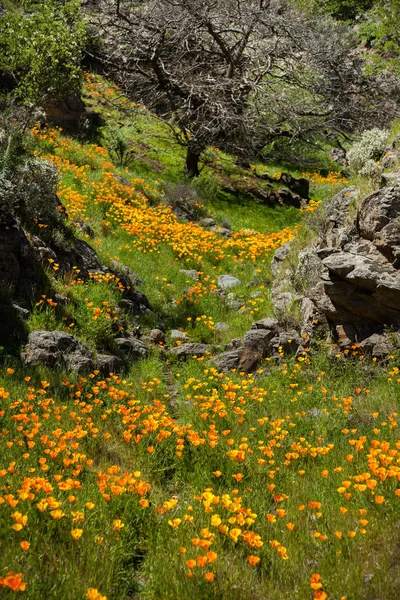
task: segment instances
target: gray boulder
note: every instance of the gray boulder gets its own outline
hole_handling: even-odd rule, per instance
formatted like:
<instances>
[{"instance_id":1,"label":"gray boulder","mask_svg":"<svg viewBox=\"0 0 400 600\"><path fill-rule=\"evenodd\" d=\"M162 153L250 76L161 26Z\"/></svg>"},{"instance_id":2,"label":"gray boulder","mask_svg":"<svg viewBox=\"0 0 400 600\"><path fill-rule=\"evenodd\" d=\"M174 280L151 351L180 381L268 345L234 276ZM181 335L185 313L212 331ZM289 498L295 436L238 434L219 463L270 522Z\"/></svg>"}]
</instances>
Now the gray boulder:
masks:
<instances>
[{"instance_id":1,"label":"gray boulder","mask_svg":"<svg viewBox=\"0 0 400 600\"><path fill-rule=\"evenodd\" d=\"M191 357L200 357L204 356L210 352L210 346L205 344L197 343L186 343L188 344L183 344L171 350L170 354L177 356L179 358L183 359Z\"/></svg>"},{"instance_id":2,"label":"gray boulder","mask_svg":"<svg viewBox=\"0 0 400 600\"><path fill-rule=\"evenodd\" d=\"M24 351L21 356L23 362L27 365L42 365L51 368L59 368L68 371L75 371L80 374L89 372L95 368L95 363L92 350L75 337L63 331L35 331L29 335L27 344Z\"/></svg>"},{"instance_id":3,"label":"gray boulder","mask_svg":"<svg viewBox=\"0 0 400 600\"><path fill-rule=\"evenodd\" d=\"M112 373L115 374L120 372L123 367L123 363L122 359L118 357L113 355L103 354L98 354L96 361L96 367L102 374L107 376Z\"/></svg>"},{"instance_id":4,"label":"gray boulder","mask_svg":"<svg viewBox=\"0 0 400 600\"><path fill-rule=\"evenodd\" d=\"M227 290L231 288L241 284L241 281L237 278L233 276L228 274L225 274L218 277L218 287L223 290Z\"/></svg>"},{"instance_id":5,"label":"gray boulder","mask_svg":"<svg viewBox=\"0 0 400 600\"><path fill-rule=\"evenodd\" d=\"M129 361L133 362L138 360L142 358L146 358L149 353L148 349L145 343L138 339L132 336L122 338L118 338L114 341L119 350Z\"/></svg>"}]
</instances>

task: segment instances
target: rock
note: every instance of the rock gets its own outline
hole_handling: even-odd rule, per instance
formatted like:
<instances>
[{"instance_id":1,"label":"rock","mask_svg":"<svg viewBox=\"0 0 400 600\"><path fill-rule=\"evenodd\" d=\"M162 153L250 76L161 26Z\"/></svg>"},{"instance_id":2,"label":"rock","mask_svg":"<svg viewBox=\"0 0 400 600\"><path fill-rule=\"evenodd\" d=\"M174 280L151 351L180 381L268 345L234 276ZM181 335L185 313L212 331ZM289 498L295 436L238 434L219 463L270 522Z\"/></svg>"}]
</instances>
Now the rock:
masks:
<instances>
[{"instance_id":1,"label":"rock","mask_svg":"<svg viewBox=\"0 0 400 600\"><path fill-rule=\"evenodd\" d=\"M51 368L59 368L69 371L75 371L79 373L87 373L94 369L95 364L92 351L88 347L75 337L62 331L35 331L30 334L28 338L28 343L21 357L25 365L42 365Z\"/></svg>"},{"instance_id":2,"label":"rock","mask_svg":"<svg viewBox=\"0 0 400 600\"><path fill-rule=\"evenodd\" d=\"M159 329L154 329L150 332L149 336L152 342L157 345L161 343L164 344L166 339L165 333Z\"/></svg>"},{"instance_id":3,"label":"rock","mask_svg":"<svg viewBox=\"0 0 400 600\"><path fill-rule=\"evenodd\" d=\"M117 273L121 278L121 274L124 277L126 285L132 288L143 285L143 280L127 266L123 264L118 261L114 260L112 263L113 268L117 271Z\"/></svg>"},{"instance_id":4,"label":"rock","mask_svg":"<svg viewBox=\"0 0 400 600\"><path fill-rule=\"evenodd\" d=\"M264 329L250 329L244 336L242 340L243 345L259 350L262 354L266 355L271 346L270 342L276 337L276 333L274 330Z\"/></svg>"},{"instance_id":5,"label":"rock","mask_svg":"<svg viewBox=\"0 0 400 600\"><path fill-rule=\"evenodd\" d=\"M282 188L278 190L278 194L280 199L280 203L284 205L293 206L296 208L300 208L301 206L301 197L297 194L292 194L289 190L285 188Z\"/></svg>"},{"instance_id":6,"label":"rock","mask_svg":"<svg viewBox=\"0 0 400 600\"><path fill-rule=\"evenodd\" d=\"M237 278L231 275L225 274L218 277L218 287L223 290L226 290L241 284L241 281Z\"/></svg>"},{"instance_id":7,"label":"rock","mask_svg":"<svg viewBox=\"0 0 400 600\"><path fill-rule=\"evenodd\" d=\"M216 322L213 329L219 333L224 333L228 331L229 331L230 327L228 323L224 322Z\"/></svg>"},{"instance_id":8,"label":"rock","mask_svg":"<svg viewBox=\"0 0 400 600\"><path fill-rule=\"evenodd\" d=\"M272 260L271 267L271 273L273 277L276 277L281 267L282 263L286 260L289 255L291 248L291 244L292 243L288 242L277 249Z\"/></svg>"},{"instance_id":9,"label":"rock","mask_svg":"<svg viewBox=\"0 0 400 600\"><path fill-rule=\"evenodd\" d=\"M262 357L262 353L255 349L250 347L245 347L241 355L238 370L247 373L251 373L255 371L258 367L260 361Z\"/></svg>"},{"instance_id":10,"label":"rock","mask_svg":"<svg viewBox=\"0 0 400 600\"><path fill-rule=\"evenodd\" d=\"M183 274L188 278L195 280L197 280L199 279L199 275L197 271L195 270L189 270L181 269L179 272Z\"/></svg>"},{"instance_id":11,"label":"rock","mask_svg":"<svg viewBox=\"0 0 400 600\"><path fill-rule=\"evenodd\" d=\"M145 305L140 302L141 298L139 296L136 301L128 299L123 299L119 301L118 306L126 312L132 315L132 316L136 316L143 313L146 307Z\"/></svg>"},{"instance_id":12,"label":"rock","mask_svg":"<svg viewBox=\"0 0 400 600\"><path fill-rule=\"evenodd\" d=\"M149 353L147 346L140 340L132 336L124 338L118 338L114 341L119 351L127 358L131 361L136 361L142 358L146 358Z\"/></svg>"},{"instance_id":13,"label":"rock","mask_svg":"<svg viewBox=\"0 0 400 600\"><path fill-rule=\"evenodd\" d=\"M267 318L262 319L252 324L252 329L263 329L270 330L276 333L278 332L279 324L278 320L274 318L267 317Z\"/></svg>"},{"instance_id":14,"label":"rock","mask_svg":"<svg viewBox=\"0 0 400 600\"><path fill-rule=\"evenodd\" d=\"M197 343L186 343L188 344L183 344L171 350L170 354L177 356L178 358L201 357L206 355L210 353L210 346L205 344Z\"/></svg>"},{"instance_id":15,"label":"rock","mask_svg":"<svg viewBox=\"0 0 400 600\"><path fill-rule=\"evenodd\" d=\"M261 298L265 295L261 292L257 291L258 292L252 292L250 295L250 299L256 299Z\"/></svg>"},{"instance_id":16,"label":"rock","mask_svg":"<svg viewBox=\"0 0 400 600\"><path fill-rule=\"evenodd\" d=\"M294 329L293 330L280 332L278 338L272 341L274 350L277 351L280 347L285 354L296 353L302 341L298 333Z\"/></svg>"},{"instance_id":17,"label":"rock","mask_svg":"<svg viewBox=\"0 0 400 600\"><path fill-rule=\"evenodd\" d=\"M226 347L225 349L226 351L230 351L238 349L241 345L241 339L239 338L233 338L230 342Z\"/></svg>"},{"instance_id":18,"label":"rock","mask_svg":"<svg viewBox=\"0 0 400 600\"><path fill-rule=\"evenodd\" d=\"M30 311L22 307L17 304L13 303L12 305L12 309L14 309L20 318L21 318L26 321L27 320L28 320L30 315Z\"/></svg>"},{"instance_id":19,"label":"rock","mask_svg":"<svg viewBox=\"0 0 400 600\"><path fill-rule=\"evenodd\" d=\"M281 317L288 312L289 312L291 308L296 301L297 297L294 293L287 291L288 292L272 293L271 296L273 309L275 316Z\"/></svg>"},{"instance_id":20,"label":"rock","mask_svg":"<svg viewBox=\"0 0 400 600\"><path fill-rule=\"evenodd\" d=\"M210 218L203 218L199 223L200 226L204 228L208 228L216 226L216 223L214 219Z\"/></svg>"},{"instance_id":21,"label":"rock","mask_svg":"<svg viewBox=\"0 0 400 600\"><path fill-rule=\"evenodd\" d=\"M382 184L385 186L389 186L393 185L400 184L400 170L397 171L388 173L382 173L381 178Z\"/></svg>"},{"instance_id":22,"label":"rock","mask_svg":"<svg viewBox=\"0 0 400 600\"><path fill-rule=\"evenodd\" d=\"M188 338L187 333L183 332L179 330L171 330L170 335L170 337L171 341L182 340L187 340Z\"/></svg>"},{"instance_id":23,"label":"rock","mask_svg":"<svg viewBox=\"0 0 400 600\"><path fill-rule=\"evenodd\" d=\"M228 237L226 238L232 237L232 232L228 228L219 226L216 225L216 226L211 227L210 230L211 231L214 233L221 235L224 237Z\"/></svg>"},{"instance_id":24,"label":"rock","mask_svg":"<svg viewBox=\"0 0 400 600\"><path fill-rule=\"evenodd\" d=\"M357 221L359 234L365 239L373 241L376 234L386 226L394 219L398 218L400 213L400 184L392 187L382 189L368 196L363 201L359 210Z\"/></svg>"},{"instance_id":25,"label":"rock","mask_svg":"<svg viewBox=\"0 0 400 600\"><path fill-rule=\"evenodd\" d=\"M44 276L43 270L40 261L23 230L14 218L10 217L0 223L0 296L3 298L9 298L12 290L12 296L17 299L22 298L26 301L33 302L35 296L41 284L41 280Z\"/></svg>"},{"instance_id":26,"label":"rock","mask_svg":"<svg viewBox=\"0 0 400 600\"><path fill-rule=\"evenodd\" d=\"M383 357L388 356L392 349L390 345L386 336L381 334L374 334L363 340L360 344L360 349L363 353L367 353L377 357Z\"/></svg>"},{"instance_id":27,"label":"rock","mask_svg":"<svg viewBox=\"0 0 400 600\"><path fill-rule=\"evenodd\" d=\"M46 101L43 107L45 111L46 115L45 121L51 125L60 127L66 132L75 134L80 133L87 119L85 104L83 102L77 95L71 95L61 99L50 99Z\"/></svg>"},{"instance_id":28,"label":"rock","mask_svg":"<svg viewBox=\"0 0 400 600\"><path fill-rule=\"evenodd\" d=\"M300 307L301 321L301 334L304 334L310 338L315 336L317 331L320 329L328 329L328 323L326 317L317 308L316 304L308 297L303 297Z\"/></svg>"},{"instance_id":29,"label":"rock","mask_svg":"<svg viewBox=\"0 0 400 600\"><path fill-rule=\"evenodd\" d=\"M225 372L230 371L239 367L241 356L241 352L238 348L230 351L224 352L214 357L214 363L216 367L219 371Z\"/></svg>"},{"instance_id":30,"label":"rock","mask_svg":"<svg viewBox=\"0 0 400 600\"><path fill-rule=\"evenodd\" d=\"M303 199L309 199L309 195L310 183L307 179L304 178L296 179L288 173L282 173L280 177L279 182L283 183L288 187L290 191L296 194Z\"/></svg>"},{"instance_id":31,"label":"rock","mask_svg":"<svg viewBox=\"0 0 400 600\"><path fill-rule=\"evenodd\" d=\"M384 169L390 168L395 166L398 162L399 158L396 153L397 152L389 151L384 156L381 161L381 167Z\"/></svg>"},{"instance_id":32,"label":"rock","mask_svg":"<svg viewBox=\"0 0 400 600\"><path fill-rule=\"evenodd\" d=\"M320 257L314 248L307 248L299 252L298 257L298 263L295 275L295 278L299 283L303 289L315 286L318 282L323 274L324 266Z\"/></svg>"},{"instance_id":33,"label":"rock","mask_svg":"<svg viewBox=\"0 0 400 600\"><path fill-rule=\"evenodd\" d=\"M237 311L242 309L245 305L242 301L238 300L228 300L226 303L227 307L231 309L231 310L235 310Z\"/></svg>"},{"instance_id":34,"label":"rock","mask_svg":"<svg viewBox=\"0 0 400 600\"><path fill-rule=\"evenodd\" d=\"M257 368L262 355L257 351L249 347L239 347L239 348L226 352L220 354L214 357L214 363L217 369L222 372L225 372L233 370L243 371L249 373L255 371Z\"/></svg>"},{"instance_id":35,"label":"rock","mask_svg":"<svg viewBox=\"0 0 400 600\"><path fill-rule=\"evenodd\" d=\"M107 376L112 373L115 374L120 372L123 367L123 363L122 359L116 356L112 355L102 354L98 354L96 361L96 367L102 374Z\"/></svg>"}]
</instances>

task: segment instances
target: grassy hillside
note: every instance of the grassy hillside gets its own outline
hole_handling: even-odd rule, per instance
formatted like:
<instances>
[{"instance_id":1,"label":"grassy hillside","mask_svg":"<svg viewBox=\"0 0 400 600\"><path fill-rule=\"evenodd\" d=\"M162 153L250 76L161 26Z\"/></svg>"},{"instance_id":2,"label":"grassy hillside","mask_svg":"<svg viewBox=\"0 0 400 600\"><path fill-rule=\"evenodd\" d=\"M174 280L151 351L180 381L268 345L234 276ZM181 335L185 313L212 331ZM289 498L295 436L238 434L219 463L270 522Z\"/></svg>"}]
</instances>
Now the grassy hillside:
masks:
<instances>
[{"instance_id":1,"label":"grassy hillside","mask_svg":"<svg viewBox=\"0 0 400 600\"><path fill-rule=\"evenodd\" d=\"M306 349L298 358L281 354L279 359L268 359L256 373L219 373L205 357L183 362L166 357L162 345L122 374L105 378L95 371L86 377L23 367L9 356L0 379L0 582L1 598L119 600L131 599L278 600L397 599L400 585L398 504L400 495L400 445L397 427L400 374L397 355L382 364L360 354L359 348L334 356L323 343ZM347 183L336 172L312 174L312 204L302 212L294 208L257 205L246 189L262 171L274 176L291 165L254 165L252 169L238 168L234 158L210 148L206 166L195 186L184 180L190 210L231 226L234 235L228 238L175 216L173 183L182 183L183 155L165 124L141 107L133 106L111 85L96 77L87 81L87 102L103 115L105 125L96 144L79 143L58 130L35 128L32 133L37 154L57 164L60 170L59 194L71 221L82 221L94 228L94 238L89 240L106 266L116 259L133 270L144 282L140 288L149 298L151 311L139 318L145 334L153 327L186 331L192 340L210 343L217 350L247 330L253 321L270 315L270 261L274 250L296 236L304 240L310 234L303 218ZM137 321L120 311L121 285L110 275L94 275L89 282L75 276L59 277L59 265L50 259L47 272L49 287L69 299L65 308L48 295L39 299L27 325L29 329L61 329L77 336L97 351L112 351L116 332L131 329ZM218 276L225 272L240 278L241 284L234 290L243 307L236 311L215 292ZM181 269L196 269L199 279L190 279ZM216 322L228 323L226 331L215 330ZM234 193L227 188L244 185L242 192Z\"/></svg>"}]
</instances>

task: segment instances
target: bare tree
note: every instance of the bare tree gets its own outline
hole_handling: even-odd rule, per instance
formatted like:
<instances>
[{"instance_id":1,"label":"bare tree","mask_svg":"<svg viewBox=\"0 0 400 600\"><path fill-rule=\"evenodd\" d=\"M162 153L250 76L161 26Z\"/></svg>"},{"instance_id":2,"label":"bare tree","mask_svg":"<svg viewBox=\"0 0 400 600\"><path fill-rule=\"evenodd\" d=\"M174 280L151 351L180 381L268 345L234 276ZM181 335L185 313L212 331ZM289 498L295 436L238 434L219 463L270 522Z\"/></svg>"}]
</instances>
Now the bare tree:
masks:
<instances>
[{"instance_id":1,"label":"bare tree","mask_svg":"<svg viewBox=\"0 0 400 600\"><path fill-rule=\"evenodd\" d=\"M390 119L394 112L394 102L382 100L382 84L375 81L373 86L365 74L362 56L358 53L353 36L343 25L306 19L287 2L279 0L102 0L94 21L103 40L102 57L109 73L131 97L154 109L170 123L177 142L186 148L186 170L189 176L198 176L201 153L211 144L241 155L253 154L271 140L281 136L312 141L317 136L347 135L368 121L379 122Z\"/></svg>"}]
</instances>

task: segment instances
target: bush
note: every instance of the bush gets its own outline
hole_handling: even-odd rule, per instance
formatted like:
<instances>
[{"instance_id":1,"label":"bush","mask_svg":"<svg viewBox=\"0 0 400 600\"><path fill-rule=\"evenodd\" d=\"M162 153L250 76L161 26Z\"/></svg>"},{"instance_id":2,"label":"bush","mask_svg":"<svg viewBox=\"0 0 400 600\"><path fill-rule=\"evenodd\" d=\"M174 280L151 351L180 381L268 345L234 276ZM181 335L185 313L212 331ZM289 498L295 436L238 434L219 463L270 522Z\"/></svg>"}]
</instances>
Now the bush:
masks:
<instances>
[{"instance_id":1,"label":"bush","mask_svg":"<svg viewBox=\"0 0 400 600\"><path fill-rule=\"evenodd\" d=\"M79 90L81 83L81 62L86 40L85 23L80 15L80 0L69 0L62 2L55 0L45 0L39 3L27 0L22 7L8 10L0 18L0 72L11 76L16 83L15 95L26 104L38 104L46 97L63 97Z\"/></svg>"},{"instance_id":2,"label":"bush","mask_svg":"<svg viewBox=\"0 0 400 600\"><path fill-rule=\"evenodd\" d=\"M367 172L372 172L371 162L378 161L384 152L386 147L389 133L387 130L382 130L378 128L374 128L363 133L359 141L353 144L347 154L350 167L355 173L362 174L361 172L366 166Z\"/></svg>"}]
</instances>

